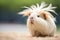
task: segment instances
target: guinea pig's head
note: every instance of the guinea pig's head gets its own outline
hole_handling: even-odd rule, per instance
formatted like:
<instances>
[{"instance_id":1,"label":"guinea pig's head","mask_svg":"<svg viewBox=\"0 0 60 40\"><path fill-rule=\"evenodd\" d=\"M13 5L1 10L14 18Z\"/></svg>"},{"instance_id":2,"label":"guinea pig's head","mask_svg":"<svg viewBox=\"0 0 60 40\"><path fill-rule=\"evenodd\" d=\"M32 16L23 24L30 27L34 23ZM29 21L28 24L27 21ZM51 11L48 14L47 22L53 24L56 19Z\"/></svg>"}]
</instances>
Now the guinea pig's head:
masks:
<instances>
[{"instance_id":1,"label":"guinea pig's head","mask_svg":"<svg viewBox=\"0 0 60 40\"><path fill-rule=\"evenodd\" d=\"M45 5L45 2L42 2L41 5L37 4L37 6L33 5L30 7L24 7L27 8L27 9L21 12L19 12L19 14L23 14L23 16L28 16L28 21L30 21L33 25L33 22L41 20L45 20L43 21L50 19L51 18L54 22L55 20L53 16L50 12L54 12L54 13L56 12L52 9L55 9L57 7L52 7L52 5L51 3L48 7L46 3Z\"/></svg>"}]
</instances>

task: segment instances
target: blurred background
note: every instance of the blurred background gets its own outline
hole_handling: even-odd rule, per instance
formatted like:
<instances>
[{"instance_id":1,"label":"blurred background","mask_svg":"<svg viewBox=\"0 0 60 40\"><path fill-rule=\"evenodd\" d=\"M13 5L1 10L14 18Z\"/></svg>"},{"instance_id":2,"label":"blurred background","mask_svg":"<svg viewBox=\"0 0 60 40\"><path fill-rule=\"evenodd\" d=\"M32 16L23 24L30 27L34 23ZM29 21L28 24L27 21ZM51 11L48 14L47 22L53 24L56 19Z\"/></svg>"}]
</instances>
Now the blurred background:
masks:
<instances>
[{"instance_id":1,"label":"blurred background","mask_svg":"<svg viewBox=\"0 0 60 40\"><path fill-rule=\"evenodd\" d=\"M28 7L34 4L35 6L37 2L38 3L40 4L42 2L46 2L47 4L52 3L54 7L55 5L57 8L55 11L59 14L57 15L53 14L56 18L57 21L56 22L58 30L60 29L59 26L60 28L59 24L60 26L60 0L0 0L0 31L9 31L7 32L12 31L16 31L21 32L19 31L23 32L21 31L25 32L23 31L27 32L26 21L27 21L27 17L22 17L22 15L16 14L19 12L25 9L22 7L27 6L28 6Z\"/></svg>"}]
</instances>

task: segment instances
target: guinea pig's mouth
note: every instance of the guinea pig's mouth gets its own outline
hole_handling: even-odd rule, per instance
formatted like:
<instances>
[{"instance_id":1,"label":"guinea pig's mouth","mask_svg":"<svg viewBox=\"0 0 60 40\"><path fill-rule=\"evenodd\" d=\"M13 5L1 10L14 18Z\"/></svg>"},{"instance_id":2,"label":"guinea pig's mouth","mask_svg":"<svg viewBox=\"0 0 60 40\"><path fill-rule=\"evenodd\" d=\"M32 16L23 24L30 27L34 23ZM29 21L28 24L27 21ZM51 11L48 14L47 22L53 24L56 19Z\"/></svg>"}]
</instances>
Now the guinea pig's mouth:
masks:
<instances>
[{"instance_id":1,"label":"guinea pig's mouth","mask_svg":"<svg viewBox=\"0 0 60 40\"><path fill-rule=\"evenodd\" d=\"M33 24L34 24L34 20L32 19L30 19L30 23Z\"/></svg>"}]
</instances>

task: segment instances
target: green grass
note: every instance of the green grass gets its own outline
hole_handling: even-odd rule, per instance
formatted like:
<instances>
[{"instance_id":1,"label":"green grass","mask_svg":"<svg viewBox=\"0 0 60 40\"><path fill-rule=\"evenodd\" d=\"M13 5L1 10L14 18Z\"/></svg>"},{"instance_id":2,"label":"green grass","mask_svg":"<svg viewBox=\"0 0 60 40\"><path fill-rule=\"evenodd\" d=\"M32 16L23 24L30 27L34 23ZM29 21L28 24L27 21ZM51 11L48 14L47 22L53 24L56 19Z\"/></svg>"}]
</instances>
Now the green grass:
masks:
<instances>
[{"instance_id":1,"label":"green grass","mask_svg":"<svg viewBox=\"0 0 60 40\"><path fill-rule=\"evenodd\" d=\"M33 4L39 3L43 2L43 1L47 3L51 3L56 6L57 5L60 9L60 4L59 6L60 2L59 0L0 0L0 8L3 7L7 7L11 10L18 10L24 6L31 6Z\"/></svg>"}]
</instances>

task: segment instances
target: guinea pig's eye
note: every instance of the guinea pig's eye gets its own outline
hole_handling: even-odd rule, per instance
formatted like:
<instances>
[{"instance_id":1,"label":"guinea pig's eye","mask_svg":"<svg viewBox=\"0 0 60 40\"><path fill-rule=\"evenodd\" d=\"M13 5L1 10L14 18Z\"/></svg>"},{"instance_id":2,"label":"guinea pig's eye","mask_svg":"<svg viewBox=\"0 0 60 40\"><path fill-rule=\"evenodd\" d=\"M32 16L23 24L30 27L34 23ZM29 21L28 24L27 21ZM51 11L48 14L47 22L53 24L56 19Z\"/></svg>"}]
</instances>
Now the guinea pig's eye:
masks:
<instances>
[{"instance_id":1,"label":"guinea pig's eye","mask_svg":"<svg viewBox=\"0 0 60 40\"><path fill-rule=\"evenodd\" d=\"M40 17L38 14L37 17Z\"/></svg>"}]
</instances>

